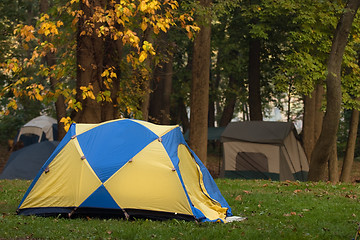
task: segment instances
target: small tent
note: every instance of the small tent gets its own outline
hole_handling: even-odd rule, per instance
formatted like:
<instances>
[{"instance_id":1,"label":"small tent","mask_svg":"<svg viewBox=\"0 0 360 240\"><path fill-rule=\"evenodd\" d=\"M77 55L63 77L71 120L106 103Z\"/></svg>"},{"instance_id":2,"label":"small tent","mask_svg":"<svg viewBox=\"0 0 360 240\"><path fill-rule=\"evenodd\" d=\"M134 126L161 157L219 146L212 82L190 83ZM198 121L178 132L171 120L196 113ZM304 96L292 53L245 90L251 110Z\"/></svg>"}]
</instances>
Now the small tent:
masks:
<instances>
[{"instance_id":1,"label":"small tent","mask_svg":"<svg viewBox=\"0 0 360 240\"><path fill-rule=\"evenodd\" d=\"M36 175L55 149L59 142L55 141L45 141L43 142L37 143L27 146L16 151L12 152L1 174L0 175L0 179L23 179L30 180L34 179Z\"/></svg>"},{"instance_id":2,"label":"small tent","mask_svg":"<svg viewBox=\"0 0 360 240\"><path fill-rule=\"evenodd\" d=\"M226 217L232 215L231 210L206 168L186 143L179 126L162 126L138 120L120 119L97 124L72 124L67 134L41 169L23 197L18 209L18 214L29 215L52 215L65 214L69 216L86 215L116 215L122 217L142 217L159 219L170 218L203 221L226 221Z\"/></svg>"},{"instance_id":3,"label":"small tent","mask_svg":"<svg viewBox=\"0 0 360 240\"><path fill-rule=\"evenodd\" d=\"M37 142L48 141L52 141L57 140L57 120L51 117L43 115L35 118L31 120L21 127L17 136L15 140L15 144L16 143L20 141L23 142L24 146L28 146L29 145Z\"/></svg>"},{"instance_id":4,"label":"small tent","mask_svg":"<svg viewBox=\"0 0 360 240\"><path fill-rule=\"evenodd\" d=\"M293 124L288 122L252 121L244 122L232 122L227 126L222 135L221 140L223 142L224 154L224 167L222 175L229 178L261 179L284 180L299 180L303 181L307 180L307 176L309 168L308 162L304 151L300 142L295 128Z\"/></svg>"}]
</instances>

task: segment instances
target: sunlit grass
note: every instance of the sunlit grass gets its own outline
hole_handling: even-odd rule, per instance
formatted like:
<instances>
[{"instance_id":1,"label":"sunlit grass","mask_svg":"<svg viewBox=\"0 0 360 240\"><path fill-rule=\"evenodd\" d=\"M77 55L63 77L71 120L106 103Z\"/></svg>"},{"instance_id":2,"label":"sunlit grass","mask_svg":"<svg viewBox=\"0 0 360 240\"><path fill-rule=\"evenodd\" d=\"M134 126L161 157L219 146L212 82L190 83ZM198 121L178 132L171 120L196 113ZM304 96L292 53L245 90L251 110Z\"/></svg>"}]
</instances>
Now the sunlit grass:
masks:
<instances>
[{"instance_id":1,"label":"sunlit grass","mask_svg":"<svg viewBox=\"0 0 360 240\"><path fill-rule=\"evenodd\" d=\"M216 181L222 193L232 208L234 214L248 217L247 221L227 224L186 222L177 220L161 221L140 220L130 221L119 219L85 219L49 218L16 215L16 209L30 182L17 180L0 180L0 239L23 239L27 238L34 239L353 239L360 223L360 184L341 184L286 182L233 180L217 179Z\"/></svg>"}]
</instances>

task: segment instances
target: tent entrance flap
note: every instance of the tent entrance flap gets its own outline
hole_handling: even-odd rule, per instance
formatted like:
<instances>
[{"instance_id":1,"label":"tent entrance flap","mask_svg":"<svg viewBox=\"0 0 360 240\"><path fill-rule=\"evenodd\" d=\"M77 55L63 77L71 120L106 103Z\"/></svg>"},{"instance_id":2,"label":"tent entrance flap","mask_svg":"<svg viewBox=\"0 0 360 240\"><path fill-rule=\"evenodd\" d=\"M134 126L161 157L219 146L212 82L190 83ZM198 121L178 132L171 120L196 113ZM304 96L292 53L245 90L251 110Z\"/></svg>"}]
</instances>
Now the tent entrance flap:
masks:
<instances>
[{"instance_id":1,"label":"tent entrance flap","mask_svg":"<svg viewBox=\"0 0 360 240\"><path fill-rule=\"evenodd\" d=\"M227 208L223 208L217 201L209 197L209 195L206 191L202 177L201 173L195 160L191 155L189 151L186 146L181 144L178 148L179 164L179 169L183 178L184 185L190 199L195 208L199 209L201 212L205 213L210 220L220 219L224 221L226 217Z\"/></svg>"}]
</instances>

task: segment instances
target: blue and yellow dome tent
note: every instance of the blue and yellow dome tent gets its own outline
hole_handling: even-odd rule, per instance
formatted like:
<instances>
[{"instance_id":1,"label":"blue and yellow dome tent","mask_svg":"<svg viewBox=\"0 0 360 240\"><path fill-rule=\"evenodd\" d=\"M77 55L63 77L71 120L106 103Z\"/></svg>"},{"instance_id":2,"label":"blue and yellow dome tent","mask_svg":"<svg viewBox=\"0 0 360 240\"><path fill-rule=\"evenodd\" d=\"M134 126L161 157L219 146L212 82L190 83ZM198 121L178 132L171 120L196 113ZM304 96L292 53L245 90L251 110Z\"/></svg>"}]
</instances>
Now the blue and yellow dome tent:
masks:
<instances>
[{"instance_id":1,"label":"blue and yellow dome tent","mask_svg":"<svg viewBox=\"0 0 360 240\"><path fill-rule=\"evenodd\" d=\"M172 126L156 125L145 121L126 119L120 119L97 124L72 124L67 134L44 165L26 192L18 208L18 214L27 215L40 215L44 216L65 214L69 216L88 215L116 215L124 217L142 217L160 219L174 218L201 221L221 221L226 222L226 217L232 216L231 209L219 190L210 174L200 160L188 146L184 139L179 126Z\"/></svg>"}]
</instances>

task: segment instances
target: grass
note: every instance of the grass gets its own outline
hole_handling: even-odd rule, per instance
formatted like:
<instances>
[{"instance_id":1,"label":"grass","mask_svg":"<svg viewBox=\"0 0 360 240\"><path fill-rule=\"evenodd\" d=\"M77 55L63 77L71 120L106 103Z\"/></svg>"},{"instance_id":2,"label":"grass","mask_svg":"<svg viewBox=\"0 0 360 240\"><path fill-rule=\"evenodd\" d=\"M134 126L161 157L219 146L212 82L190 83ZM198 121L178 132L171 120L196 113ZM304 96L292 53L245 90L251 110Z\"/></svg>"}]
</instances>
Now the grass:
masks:
<instances>
[{"instance_id":1,"label":"grass","mask_svg":"<svg viewBox=\"0 0 360 240\"><path fill-rule=\"evenodd\" d=\"M237 180L217 179L216 181L222 193L232 208L234 214L248 217L247 221L226 224L216 223L203 223L187 222L175 220L161 221L141 220L129 221L118 219L83 219L49 218L30 216L18 216L15 212L20 201L30 183L29 181L11 180L0 180L0 239L170 239L286 239L351 239L355 238L360 220L360 184L340 184L334 185L323 182L319 183L281 182L257 180Z\"/></svg>"}]
</instances>

